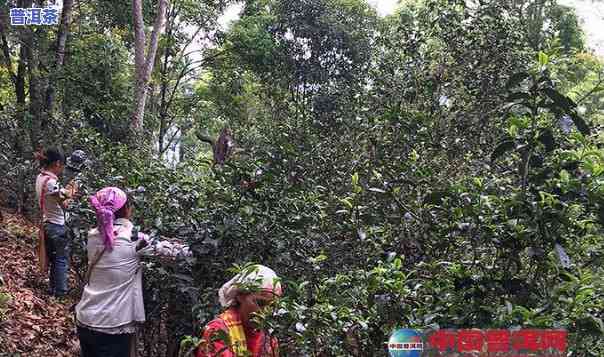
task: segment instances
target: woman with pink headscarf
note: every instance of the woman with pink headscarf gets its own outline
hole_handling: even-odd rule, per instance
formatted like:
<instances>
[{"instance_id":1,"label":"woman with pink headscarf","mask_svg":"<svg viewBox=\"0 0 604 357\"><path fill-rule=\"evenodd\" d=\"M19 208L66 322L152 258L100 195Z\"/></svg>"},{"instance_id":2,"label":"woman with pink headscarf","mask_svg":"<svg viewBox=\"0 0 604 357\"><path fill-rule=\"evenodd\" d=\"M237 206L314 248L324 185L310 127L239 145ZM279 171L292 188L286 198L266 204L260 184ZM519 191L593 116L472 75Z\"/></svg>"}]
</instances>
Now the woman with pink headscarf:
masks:
<instances>
[{"instance_id":1,"label":"woman with pink headscarf","mask_svg":"<svg viewBox=\"0 0 604 357\"><path fill-rule=\"evenodd\" d=\"M151 246L147 235L139 233L133 238L133 225L130 220L133 210L125 192L115 187L106 187L90 197L90 203L96 214L98 226L88 232L87 250L89 265L86 284L80 301L76 306L76 321L82 357L129 357L135 347L135 333L138 326L145 321L145 315L142 292L142 275L140 267L140 256L144 254L189 255L187 247L177 245L179 250L163 251L155 251L156 246Z\"/></svg>"}]
</instances>

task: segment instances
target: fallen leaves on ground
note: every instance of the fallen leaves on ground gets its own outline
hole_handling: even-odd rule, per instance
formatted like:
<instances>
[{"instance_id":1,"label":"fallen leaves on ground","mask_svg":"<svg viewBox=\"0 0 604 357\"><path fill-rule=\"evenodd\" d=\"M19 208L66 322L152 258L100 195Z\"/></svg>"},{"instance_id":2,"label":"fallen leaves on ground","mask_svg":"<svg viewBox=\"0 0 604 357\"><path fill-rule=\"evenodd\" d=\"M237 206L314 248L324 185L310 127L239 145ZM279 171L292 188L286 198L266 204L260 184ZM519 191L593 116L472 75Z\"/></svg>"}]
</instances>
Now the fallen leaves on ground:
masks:
<instances>
[{"instance_id":1,"label":"fallen leaves on ground","mask_svg":"<svg viewBox=\"0 0 604 357\"><path fill-rule=\"evenodd\" d=\"M5 294L9 299L4 306L0 305L0 353L20 353L26 356L77 356L80 352L70 307L77 302L77 296L69 296L62 300L49 296L46 291L47 287L47 277L38 272L35 252L35 238L37 234L37 227L21 217L4 213L4 221L0 223L0 295ZM73 271L70 277L73 281Z\"/></svg>"}]
</instances>

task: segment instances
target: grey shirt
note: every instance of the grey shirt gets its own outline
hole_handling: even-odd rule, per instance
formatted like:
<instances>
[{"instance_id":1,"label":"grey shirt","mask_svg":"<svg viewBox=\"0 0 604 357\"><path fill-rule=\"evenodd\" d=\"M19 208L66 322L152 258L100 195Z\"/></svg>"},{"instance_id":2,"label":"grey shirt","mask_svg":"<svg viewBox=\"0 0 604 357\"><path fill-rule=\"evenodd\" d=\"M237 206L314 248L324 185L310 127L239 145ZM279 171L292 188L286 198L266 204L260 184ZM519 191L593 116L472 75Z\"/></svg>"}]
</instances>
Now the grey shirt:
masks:
<instances>
[{"instance_id":1,"label":"grey shirt","mask_svg":"<svg viewBox=\"0 0 604 357\"><path fill-rule=\"evenodd\" d=\"M64 190L60 187L57 176L47 171L45 171L37 176L36 183L36 195L39 203L42 192L42 186L45 180L49 177L46 185L45 202L45 209L42 213L43 221L59 225L64 225L65 221L63 209L61 205L61 195L64 194Z\"/></svg>"},{"instance_id":2,"label":"grey shirt","mask_svg":"<svg viewBox=\"0 0 604 357\"><path fill-rule=\"evenodd\" d=\"M92 270L89 283L85 287L80 301L76 307L77 320L78 324L100 331L114 332L124 328L130 331L138 323L145 322L145 314L143 301L142 286L141 255L162 255L166 256L191 255L187 246L162 241L149 243L147 247L137 250L138 241L142 239L148 241L148 237L140 232L138 240L132 241L133 225L128 219L115 219L114 224L115 239L113 243L113 250L106 249ZM96 228L89 231L88 235L87 250L89 263L95 261L104 248L103 236Z\"/></svg>"},{"instance_id":3,"label":"grey shirt","mask_svg":"<svg viewBox=\"0 0 604 357\"><path fill-rule=\"evenodd\" d=\"M111 250L107 249L98 260L91 273L89 282L85 287L80 302L76 305L77 321L83 325L95 328L114 328L137 322L145 322L145 316L142 292L142 276L140 266L140 256L136 249L137 242L131 240L133 224L125 219L117 219L114 223L116 237ZM104 248L103 237L96 227L89 232L87 245L88 261L95 261Z\"/></svg>"}]
</instances>

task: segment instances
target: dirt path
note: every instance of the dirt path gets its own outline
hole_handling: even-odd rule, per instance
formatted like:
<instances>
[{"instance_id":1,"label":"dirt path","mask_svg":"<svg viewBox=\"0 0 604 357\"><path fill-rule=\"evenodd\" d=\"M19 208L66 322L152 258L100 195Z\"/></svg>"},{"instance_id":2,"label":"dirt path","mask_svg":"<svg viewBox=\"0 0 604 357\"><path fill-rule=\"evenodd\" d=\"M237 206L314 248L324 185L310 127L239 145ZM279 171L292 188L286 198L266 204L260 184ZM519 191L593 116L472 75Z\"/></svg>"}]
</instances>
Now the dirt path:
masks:
<instances>
[{"instance_id":1,"label":"dirt path","mask_svg":"<svg viewBox=\"0 0 604 357\"><path fill-rule=\"evenodd\" d=\"M70 356L79 356L79 346L75 332L70 307L77 301L77 297L72 295L63 300L59 300L46 294L47 279L37 271L34 247L37 228L22 218L4 212L4 221L0 225L0 356L37 356L41 357ZM73 272L71 272L70 286L73 286ZM4 303L2 298L8 295L9 301Z\"/></svg>"}]
</instances>

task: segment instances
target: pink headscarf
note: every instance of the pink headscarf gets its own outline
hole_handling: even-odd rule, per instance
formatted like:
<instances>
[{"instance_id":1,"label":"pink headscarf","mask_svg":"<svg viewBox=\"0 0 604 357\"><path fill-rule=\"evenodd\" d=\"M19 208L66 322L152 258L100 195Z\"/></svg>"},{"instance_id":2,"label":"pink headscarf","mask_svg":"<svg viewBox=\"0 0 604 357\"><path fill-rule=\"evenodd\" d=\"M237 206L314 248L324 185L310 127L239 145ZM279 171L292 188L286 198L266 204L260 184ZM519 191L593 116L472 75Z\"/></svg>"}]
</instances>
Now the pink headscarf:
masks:
<instances>
[{"instance_id":1,"label":"pink headscarf","mask_svg":"<svg viewBox=\"0 0 604 357\"><path fill-rule=\"evenodd\" d=\"M115 240L115 235L113 227L114 213L116 212L124 206L127 200L127 196L125 192L118 188L114 187L107 187L102 189L92 196L90 196L89 201L96 213L98 228L103 237L105 246L107 248L112 249L114 238Z\"/></svg>"}]
</instances>

